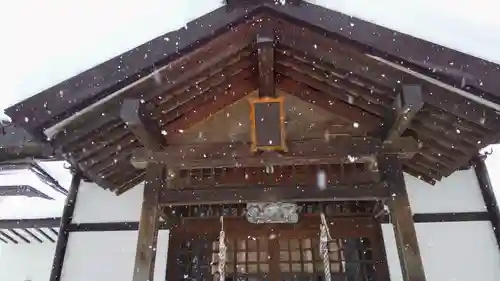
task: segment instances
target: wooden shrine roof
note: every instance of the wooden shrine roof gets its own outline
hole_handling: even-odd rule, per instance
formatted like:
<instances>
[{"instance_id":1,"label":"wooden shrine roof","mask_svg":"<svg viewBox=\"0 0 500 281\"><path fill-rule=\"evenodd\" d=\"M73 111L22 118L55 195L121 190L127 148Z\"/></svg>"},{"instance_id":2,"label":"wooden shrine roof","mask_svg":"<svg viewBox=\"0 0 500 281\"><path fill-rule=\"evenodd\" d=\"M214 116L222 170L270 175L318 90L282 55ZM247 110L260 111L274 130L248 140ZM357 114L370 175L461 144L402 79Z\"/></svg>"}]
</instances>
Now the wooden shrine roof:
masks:
<instances>
[{"instance_id":1,"label":"wooden shrine roof","mask_svg":"<svg viewBox=\"0 0 500 281\"><path fill-rule=\"evenodd\" d=\"M237 104L259 88L258 34L272 35L274 43L274 71L276 88L296 105L289 105L287 111L297 122L287 127L297 130L294 137L297 141L308 124L316 124L322 129L310 136L315 137L326 130L335 134L380 138L387 115L392 112L395 98L405 85L420 85L424 104L402 134L419 140L419 153L405 162L404 171L432 183L467 165L480 149L499 140L500 120L496 111L470 97L480 97L494 104L500 104L499 66L483 60L314 5L298 1L285 5L277 5L263 0L244 5L229 1L228 5L191 22L186 27L159 37L17 104L6 111L15 124L23 128L42 143L47 142L44 133L56 132L49 142L59 155L84 171L88 177L103 187L121 193L143 180L144 171L133 168L128 158L144 145L120 117L120 109L125 98L141 99L147 114L163 134L159 142L171 145L191 143L210 134L210 130L199 130L200 126L221 131L211 139L233 132L236 138L245 132L223 122L245 110ZM353 164L334 169L362 169Z\"/></svg>"}]
</instances>

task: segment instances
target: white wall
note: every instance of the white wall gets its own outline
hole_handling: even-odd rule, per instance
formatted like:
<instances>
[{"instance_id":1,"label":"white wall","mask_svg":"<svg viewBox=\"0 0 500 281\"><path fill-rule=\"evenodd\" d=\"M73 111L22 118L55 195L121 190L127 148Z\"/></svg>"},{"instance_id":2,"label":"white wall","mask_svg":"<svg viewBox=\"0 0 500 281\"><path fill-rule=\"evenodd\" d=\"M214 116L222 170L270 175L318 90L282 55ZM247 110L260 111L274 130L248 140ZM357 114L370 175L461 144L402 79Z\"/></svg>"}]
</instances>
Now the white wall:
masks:
<instances>
[{"instance_id":1,"label":"white wall","mask_svg":"<svg viewBox=\"0 0 500 281\"><path fill-rule=\"evenodd\" d=\"M134 265L138 231L111 231L107 232L74 232L70 234L61 281L89 281L132 280ZM168 241L169 235L167 230L160 230L158 239L154 281L165 281L168 247Z\"/></svg>"},{"instance_id":2,"label":"white wall","mask_svg":"<svg viewBox=\"0 0 500 281\"><path fill-rule=\"evenodd\" d=\"M472 280L491 281L500 281L500 254L490 221L467 221L465 222L438 222L416 223L415 227L427 281L468 281ZM475 212L486 211L474 169L457 172L433 186L428 184L409 175L405 175L411 207L414 214L422 213ZM382 229L389 267L391 281L403 281L392 224L383 224Z\"/></svg>"},{"instance_id":3,"label":"white wall","mask_svg":"<svg viewBox=\"0 0 500 281\"><path fill-rule=\"evenodd\" d=\"M79 189L77 196L73 219L73 223L89 223L112 222L138 221L140 217L143 192L143 183L118 196L111 192L104 189L93 183L82 182Z\"/></svg>"},{"instance_id":4,"label":"white wall","mask_svg":"<svg viewBox=\"0 0 500 281\"><path fill-rule=\"evenodd\" d=\"M420 223L415 226L428 281L455 281L470 280L493 281L500 280L500 254L489 222L449 222L445 223ZM61 281L109 280L113 279L130 280L132 276L137 238L137 231L124 231L90 232L71 232ZM457 172L433 186L411 176L405 175L411 206L414 213L478 212L486 211L475 174L473 170ZM97 223L138 221L141 209L143 186L137 186L119 197L91 183L83 183L80 188L75 207L74 223ZM384 224L383 230L392 281L402 280L400 267L391 224ZM164 281L165 277L168 247L168 231L161 231L158 241L155 281Z\"/></svg>"},{"instance_id":5,"label":"white wall","mask_svg":"<svg viewBox=\"0 0 500 281\"><path fill-rule=\"evenodd\" d=\"M136 230L122 230L118 231L84 231L70 232L61 281L87 281L132 280L138 234ZM99 223L122 222L139 222L143 193L143 184L139 185L119 196L103 189L93 183L82 183L77 196L74 214L73 223ZM164 281L166 272L169 230L160 230L158 238L154 281Z\"/></svg>"},{"instance_id":6,"label":"white wall","mask_svg":"<svg viewBox=\"0 0 500 281\"><path fill-rule=\"evenodd\" d=\"M486 209L475 173L473 169L458 171L447 178L444 178L433 186L421 180L407 174L405 174L405 178L411 207L414 214L423 213L440 213L463 212L479 212L486 211Z\"/></svg>"},{"instance_id":7,"label":"white wall","mask_svg":"<svg viewBox=\"0 0 500 281\"><path fill-rule=\"evenodd\" d=\"M48 242L40 243L37 242L29 244L20 242L19 244L12 244L14 243L5 244L1 241L0 246L0 280L5 281L45 281L49 280L56 244Z\"/></svg>"},{"instance_id":8,"label":"white wall","mask_svg":"<svg viewBox=\"0 0 500 281\"><path fill-rule=\"evenodd\" d=\"M491 223L486 221L476 221L473 222L418 223L415 227L426 276L428 281L468 281L472 280L491 281L500 281L500 255L492 229ZM391 281L403 281L392 225L384 224L382 229L389 267Z\"/></svg>"}]
</instances>

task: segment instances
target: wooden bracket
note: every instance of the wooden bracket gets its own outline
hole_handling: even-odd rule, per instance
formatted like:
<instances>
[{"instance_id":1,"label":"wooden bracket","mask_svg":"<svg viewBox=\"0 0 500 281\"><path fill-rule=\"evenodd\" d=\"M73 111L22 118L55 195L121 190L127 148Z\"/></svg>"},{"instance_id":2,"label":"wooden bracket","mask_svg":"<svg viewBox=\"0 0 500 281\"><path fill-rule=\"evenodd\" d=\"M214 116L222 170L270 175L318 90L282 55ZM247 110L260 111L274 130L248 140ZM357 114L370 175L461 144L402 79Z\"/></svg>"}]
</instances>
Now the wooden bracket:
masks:
<instances>
[{"instance_id":1,"label":"wooden bracket","mask_svg":"<svg viewBox=\"0 0 500 281\"><path fill-rule=\"evenodd\" d=\"M391 142L402 135L404 131L410 127L413 120L417 114L422 108L424 105L422 94L422 87L419 85L404 85L401 92L397 96L392 106L393 112L390 112L386 122L382 130L382 139L386 142Z\"/></svg>"},{"instance_id":2,"label":"wooden bracket","mask_svg":"<svg viewBox=\"0 0 500 281\"><path fill-rule=\"evenodd\" d=\"M157 123L153 120L145 109L145 104L138 99L127 99L123 101L120 112L120 117L132 132L146 148L153 150L161 150L166 144L166 140L162 135Z\"/></svg>"}]
</instances>

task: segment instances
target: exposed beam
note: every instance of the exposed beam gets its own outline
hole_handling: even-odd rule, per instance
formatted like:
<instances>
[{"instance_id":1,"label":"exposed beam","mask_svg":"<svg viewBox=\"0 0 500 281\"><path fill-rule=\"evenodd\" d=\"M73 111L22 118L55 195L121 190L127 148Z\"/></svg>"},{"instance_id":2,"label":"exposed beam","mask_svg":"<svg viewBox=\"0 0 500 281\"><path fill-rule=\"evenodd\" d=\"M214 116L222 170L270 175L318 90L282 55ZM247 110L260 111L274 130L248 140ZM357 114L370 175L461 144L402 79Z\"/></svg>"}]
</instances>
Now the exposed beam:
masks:
<instances>
[{"instance_id":1,"label":"exposed beam","mask_svg":"<svg viewBox=\"0 0 500 281\"><path fill-rule=\"evenodd\" d=\"M382 130L382 139L385 142L391 142L402 135L405 130L409 128L414 118L424 105L424 102L422 96L422 87L419 85L403 85L402 90L396 97L393 103L392 110L389 115Z\"/></svg>"},{"instance_id":2,"label":"exposed beam","mask_svg":"<svg viewBox=\"0 0 500 281\"><path fill-rule=\"evenodd\" d=\"M0 162L0 171L5 170L22 170L24 169L34 173L40 180L42 182L50 187L56 191L64 195L67 195L67 190L62 187L57 180L53 177L42 167L32 158L28 158L26 159L13 160L5 162Z\"/></svg>"},{"instance_id":3,"label":"exposed beam","mask_svg":"<svg viewBox=\"0 0 500 281\"><path fill-rule=\"evenodd\" d=\"M271 7L277 12L284 13L287 17L295 18L295 22L307 22L312 28L324 31L319 34L325 38L347 38L352 42L359 43L347 45L351 49L364 53L368 52L386 58L388 54L400 63L404 63L404 67L423 67L429 75L436 74L434 70L446 72L449 79L452 72L461 73L458 75L472 77L466 81L484 92L497 93L500 81L495 81L498 65L477 58L463 53L386 28L377 26L372 23L351 17L346 17L341 13L316 5L304 5L304 7L295 7L275 5ZM452 66L449 59L454 57ZM457 81L458 87L462 81Z\"/></svg>"},{"instance_id":4,"label":"exposed beam","mask_svg":"<svg viewBox=\"0 0 500 281\"><path fill-rule=\"evenodd\" d=\"M0 161L9 161L15 159L29 158L46 159L53 159L60 158L60 155L56 155L50 144L35 140L35 138L19 126L5 122L0 122Z\"/></svg>"},{"instance_id":5,"label":"exposed beam","mask_svg":"<svg viewBox=\"0 0 500 281\"><path fill-rule=\"evenodd\" d=\"M161 191L166 188L166 177L165 168L163 165L153 164L149 164L146 170L146 182L144 187L142 207L141 215L139 225L139 230L133 277L133 281L143 281L154 280L154 272L156 253L156 247L159 224L159 217L160 213L159 206L159 199Z\"/></svg>"},{"instance_id":6,"label":"exposed beam","mask_svg":"<svg viewBox=\"0 0 500 281\"><path fill-rule=\"evenodd\" d=\"M51 242L54 243L56 242L53 238L46 234L42 229L36 228L35 229L35 230Z\"/></svg>"},{"instance_id":7,"label":"exposed beam","mask_svg":"<svg viewBox=\"0 0 500 281\"><path fill-rule=\"evenodd\" d=\"M58 192L64 195L68 195L68 191L61 186L59 182L46 171L37 163L33 161L30 165L30 170L43 182L48 185L53 189Z\"/></svg>"},{"instance_id":8,"label":"exposed beam","mask_svg":"<svg viewBox=\"0 0 500 281\"><path fill-rule=\"evenodd\" d=\"M276 97L275 89L274 68L274 60L275 62L274 53L274 31L266 24L267 20L265 17L262 28L258 31L257 38L258 58L259 80L259 97Z\"/></svg>"},{"instance_id":9,"label":"exposed beam","mask_svg":"<svg viewBox=\"0 0 500 281\"><path fill-rule=\"evenodd\" d=\"M255 56L254 48L246 48L235 56L219 62L216 69L209 71L202 76L196 77L194 85L192 80L178 86L168 92L168 97L157 101L157 107L152 110L152 117L163 122L164 119L159 117L178 108L182 105L208 92L213 88L222 85L228 85L228 78L236 75L249 69L256 69Z\"/></svg>"},{"instance_id":10,"label":"exposed beam","mask_svg":"<svg viewBox=\"0 0 500 281\"><path fill-rule=\"evenodd\" d=\"M170 99L178 91L189 86L194 81L201 81L209 73L219 72L237 57L245 57L244 50L252 44L255 27L248 24L238 27L239 33L230 32L222 35L202 48L196 50L184 57L160 69L155 75L151 75L139 84L124 88L122 92L118 95L113 95L108 99L101 100L99 104L95 104L79 112L80 116L76 119L72 117L63 122L64 126L64 130L57 133L56 140L62 137L61 143L65 145L69 145L67 139L73 140L82 138L102 126L101 131L106 126L113 122L119 114L120 104L124 98L136 98L140 97L147 102L156 97L163 96L162 100L155 99L159 104ZM99 126L94 126L94 122L102 122ZM98 121L93 122L96 116L99 116ZM226 51L220 52L221 48Z\"/></svg>"},{"instance_id":11,"label":"exposed beam","mask_svg":"<svg viewBox=\"0 0 500 281\"><path fill-rule=\"evenodd\" d=\"M48 228L53 234L57 235L60 233L53 228L54 227L50 227ZM62 221L62 218L61 219Z\"/></svg>"},{"instance_id":12,"label":"exposed beam","mask_svg":"<svg viewBox=\"0 0 500 281\"><path fill-rule=\"evenodd\" d=\"M146 110L146 104L139 99L127 99L124 100L120 110L120 117L139 140L144 147L156 151L162 149L166 144L165 139L162 135L160 129L155 121L151 117L149 111Z\"/></svg>"},{"instance_id":13,"label":"exposed beam","mask_svg":"<svg viewBox=\"0 0 500 281\"><path fill-rule=\"evenodd\" d=\"M29 240L14 229L9 229L10 232L22 240L26 243L31 243L31 241Z\"/></svg>"},{"instance_id":14,"label":"exposed beam","mask_svg":"<svg viewBox=\"0 0 500 281\"><path fill-rule=\"evenodd\" d=\"M43 240L42 240L37 236L32 233L29 229L22 229L22 230L34 239L40 243L43 243Z\"/></svg>"},{"instance_id":15,"label":"exposed beam","mask_svg":"<svg viewBox=\"0 0 500 281\"><path fill-rule=\"evenodd\" d=\"M383 118L386 109L382 106L368 101L363 98L357 98L349 92L347 92L343 89L340 89L330 84L317 79L313 77L306 73L302 73L293 68L283 65L281 61L277 61L276 72L308 86L328 95L324 96L333 99L340 100L348 104L351 104L362 109L366 111L370 114L379 116Z\"/></svg>"},{"instance_id":16,"label":"exposed beam","mask_svg":"<svg viewBox=\"0 0 500 281\"><path fill-rule=\"evenodd\" d=\"M300 51L300 52L313 55L315 59L331 64L333 62L336 68L343 70L350 75L361 76L376 86L388 89L397 89L403 84L420 84L423 88L422 94L424 102L453 114L459 117L487 128L496 131L500 129L499 117L495 110L486 106L454 93L448 89L444 88L425 80L409 74L373 58L360 53L346 45L341 44L333 38L291 24L284 27L278 37L280 43L288 48ZM370 71L364 71L367 66ZM356 67L362 65L366 67ZM316 42L312 45L310 42Z\"/></svg>"},{"instance_id":17,"label":"exposed beam","mask_svg":"<svg viewBox=\"0 0 500 281\"><path fill-rule=\"evenodd\" d=\"M148 162L168 164L169 168L188 169L197 169L215 167L261 167L267 165L300 165L323 164L335 164L372 161L375 154L389 154L404 158L412 157L418 150L418 143L412 137L401 138L390 144L383 144L379 139L360 137L338 137L325 141L324 139L318 140L291 141L287 143L288 152L283 154L270 152L257 155L251 152L249 143L222 143L186 145L172 145L159 152L152 152L148 150L138 150L133 155L132 162L135 167L143 167Z\"/></svg>"},{"instance_id":18,"label":"exposed beam","mask_svg":"<svg viewBox=\"0 0 500 281\"><path fill-rule=\"evenodd\" d=\"M187 130L195 124L202 121L217 112L243 98L257 88L257 84L253 81L252 72L246 70L226 79L225 83L211 89L204 94L193 99L186 103L182 104L176 109L166 114L162 119L171 122L163 126L169 138L183 130Z\"/></svg>"},{"instance_id":19,"label":"exposed beam","mask_svg":"<svg viewBox=\"0 0 500 281\"><path fill-rule=\"evenodd\" d=\"M377 87L373 85L367 85L365 80L358 76L352 75L346 75L345 71L336 68L330 63L319 61L310 56L313 54L304 53L281 47L278 51L276 62L285 67L291 68L298 72L309 76L332 87L337 92L343 93L350 96L351 104L357 104L362 100L377 105L385 105L392 100L390 92L383 88Z\"/></svg>"},{"instance_id":20,"label":"exposed beam","mask_svg":"<svg viewBox=\"0 0 500 281\"><path fill-rule=\"evenodd\" d=\"M323 190L314 185L312 186L276 186L272 187L266 186L257 186L233 188L215 188L193 189L170 189L165 191L161 197L160 202L163 205L188 205L211 204L222 204L246 202L281 201L306 202L319 201L365 200L381 200L390 197L389 189L382 183L353 186L329 186Z\"/></svg>"},{"instance_id":21,"label":"exposed beam","mask_svg":"<svg viewBox=\"0 0 500 281\"><path fill-rule=\"evenodd\" d=\"M16 196L37 197L42 198L44 199L53 200L53 198L33 187L29 185L12 185L10 186L0 186L0 196Z\"/></svg>"},{"instance_id":22,"label":"exposed beam","mask_svg":"<svg viewBox=\"0 0 500 281\"><path fill-rule=\"evenodd\" d=\"M388 202L391 214L391 220L393 225L396 243L404 281L425 281L426 279L422 260L416 235L414 222L404 178L401 160L391 155L378 156L378 167L381 174L381 178L385 181L388 186L392 196Z\"/></svg>"},{"instance_id":23,"label":"exposed beam","mask_svg":"<svg viewBox=\"0 0 500 281\"><path fill-rule=\"evenodd\" d=\"M365 130L369 132L380 128L381 120L377 115L370 114L369 112L365 111L354 105L352 105L340 99L329 97L329 95L321 91L317 91L305 84L289 78L283 78L277 85L278 88L287 93L295 96L303 100L313 104L330 112L337 116L339 118L347 122L352 123L357 122L362 130Z\"/></svg>"},{"instance_id":24,"label":"exposed beam","mask_svg":"<svg viewBox=\"0 0 500 281\"><path fill-rule=\"evenodd\" d=\"M7 220L0 220L0 229L21 228L43 228L48 227L59 226L60 220L60 218L47 218L45 219L29 219Z\"/></svg>"},{"instance_id":25,"label":"exposed beam","mask_svg":"<svg viewBox=\"0 0 500 281\"><path fill-rule=\"evenodd\" d=\"M0 236L3 236L5 239L10 241L15 244L18 244L19 242L7 234L2 230L0 230Z\"/></svg>"},{"instance_id":26,"label":"exposed beam","mask_svg":"<svg viewBox=\"0 0 500 281\"><path fill-rule=\"evenodd\" d=\"M99 98L105 97L109 99L119 96L114 93L121 89L120 93L127 97L132 90L122 88L128 84L133 84L147 89L158 86L153 72L159 72L164 77L168 77L164 84L174 85L179 82L179 77L186 73L181 69L198 69L203 70L200 66L218 54L223 54L234 45L254 39L245 32L252 28L251 23L246 24L248 16L253 14L254 8L237 8L228 13L225 6L213 11L204 20L202 25L198 19L188 23L185 27L163 35L124 54L116 57L100 65L61 83L37 95L22 103L10 107L6 111L11 118L20 124L25 122L25 117L30 116L30 122L24 124L28 131L33 132L50 126L84 108ZM231 30L237 30L243 32L225 32ZM160 69L156 69L154 65L159 65ZM217 40L211 40L216 36Z\"/></svg>"}]
</instances>

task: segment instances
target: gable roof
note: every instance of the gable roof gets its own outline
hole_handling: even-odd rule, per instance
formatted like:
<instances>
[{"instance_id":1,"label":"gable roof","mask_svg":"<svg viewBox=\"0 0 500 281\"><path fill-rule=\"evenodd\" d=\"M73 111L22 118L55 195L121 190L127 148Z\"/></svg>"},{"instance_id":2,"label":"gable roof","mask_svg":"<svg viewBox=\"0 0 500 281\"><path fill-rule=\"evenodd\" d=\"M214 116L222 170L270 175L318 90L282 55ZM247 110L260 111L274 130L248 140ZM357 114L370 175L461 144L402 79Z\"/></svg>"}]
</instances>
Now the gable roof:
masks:
<instances>
[{"instance_id":1,"label":"gable roof","mask_svg":"<svg viewBox=\"0 0 500 281\"><path fill-rule=\"evenodd\" d=\"M351 108L358 109L358 117L367 116L377 122L391 103L394 92L399 90L396 81L404 83L423 83L426 87L426 102L430 103L410 133L415 133L425 141L421 157L406 165L408 170L431 181L436 180L463 166L478 149L497 140L500 126L497 113L486 105L496 105L500 94L491 75L497 73L498 65L314 5L299 1L292 5L276 5L263 0L253 4L225 6L187 24L186 28L166 34L53 87L6 110L13 121L41 140L46 140L43 131L76 113L63 132L63 141L54 140L53 145L66 149L66 157L73 158L75 164L86 170L95 169L91 178L105 187L110 185L121 190L142 179L143 174L132 169L133 173L121 176L120 170L127 167L125 159L130 150L141 145L112 113L125 97L139 97L145 100L163 96L164 91L175 90L166 98L175 97L154 110L155 117L162 126L178 118L177 104L196 97L201 91L194 91L188 96L179 95L192 85L185 82L192 79L198 85L200 74L205 74L203 85L214 95L236 83L239 87L232 90L234 95L242 95L257 88L252 78L254 65L252 57L255 27L269 24L278 26L278 43L282 45L277 72L285 78L278 87L287 86L286 90L301 89L316 98L325 98L322 94L343 90L348 95L336 95L348 103L350 94L365 93ZM340 84L325 80L322 76L333 74L343 78ZM90 125L86 116L101 116ZM218 75L232 76L222 84ZM201 108L205 104L198 100L196 104ZM88 138L91 132L98 132L93 138ZM351 60L355 60L359 65L353 66ZM86 152L87 144L94 144ZM312 41L300 39L305 36Z\"/></svg>"},{"instance_id":2,"label":"gable roof","mask_svg":"<svg viewBox=\"0 0 500 281\"><path fill-rule=\"evenodd\" d=\"M252 1L261 4L236 7L228 11L227 7L222 7L188 23L185 27L161 36L50 88L15 105L8 108L6 112L16 124L21 124L32 134L39 133L41 128L47 128L72 114L138 80L202 45L241 22L261 12L271 13L325 32L330 36L349 40L368 53L385 58L394 62L404 63L405 67L417 70L455 87L464 89L498 103L500 82L497 78L500 73L500 68L497 64L454 50L339 13L323 7L304 2L299 5L276 5L269 3L273 1Z\"/></svg>"}]
</instances>

